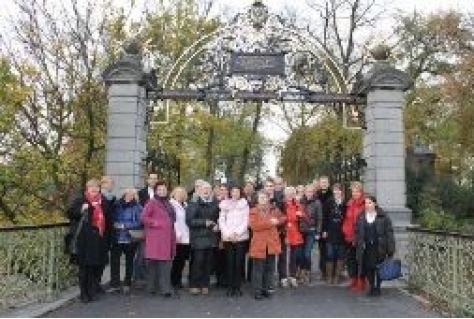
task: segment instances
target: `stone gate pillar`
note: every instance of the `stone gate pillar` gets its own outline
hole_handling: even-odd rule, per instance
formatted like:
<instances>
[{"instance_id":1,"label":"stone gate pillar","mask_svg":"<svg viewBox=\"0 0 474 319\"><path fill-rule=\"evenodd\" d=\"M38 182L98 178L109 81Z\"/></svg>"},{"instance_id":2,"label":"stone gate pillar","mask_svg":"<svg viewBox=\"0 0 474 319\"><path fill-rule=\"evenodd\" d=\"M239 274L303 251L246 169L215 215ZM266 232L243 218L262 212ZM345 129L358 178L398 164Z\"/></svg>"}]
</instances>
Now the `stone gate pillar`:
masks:
<instances>
[{"instance_id":1,"label":"stone gate pillar","mask_svg":"<svg viewBox=\"0 0 474 319\"><path fill-rule=\"evenodd\" d=\"M146 110L146 93L143 68L140 50L128 48L120 60L107 67L103 74L103 78L108 88L108 112L106 146L105 173L114 179L114 193L119 196L127 187L143 187L143 176L144 158L146 154L146 130L145 126Z\"/></svg>"},{"instance_id":2,"label":"stone gate pillar","mask_svg":"<svg viewBox=\"0 0 474 319\"><path fill-rule=\"evenodd\" d=\"M404 91L410 86L410 80L406 74L390 65L388 61L388 51L379 48L377 52L372 52L376 61L371 70L362 79L361 92L367 96L367 104L365 113L367 128L364 135L363 154L367 164L364 179L365 189L376 196L379 204L384 210L388 212L394 224L397 240L397 248L398 256L402 258L405 256L407 239L406 228L411 222L411 210L406 207L406 191L405 150L403 113L404 99Z\"/></svg>"}]
</instances>

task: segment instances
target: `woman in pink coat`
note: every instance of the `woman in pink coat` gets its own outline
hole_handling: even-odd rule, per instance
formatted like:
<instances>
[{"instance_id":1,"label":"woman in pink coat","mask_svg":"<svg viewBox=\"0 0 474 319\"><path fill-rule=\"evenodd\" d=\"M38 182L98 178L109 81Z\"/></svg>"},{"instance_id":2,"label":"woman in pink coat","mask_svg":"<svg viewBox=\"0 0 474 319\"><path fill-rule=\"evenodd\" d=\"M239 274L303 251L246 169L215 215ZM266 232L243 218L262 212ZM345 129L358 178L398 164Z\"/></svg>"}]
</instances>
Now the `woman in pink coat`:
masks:
<instances>
[{"instance_id":1,"label":"woman in pink coat","mask_svg":"<svg viewBox=\"0 0 474 319\"><path fill-rule=\"evenodd\" d=\"M147 202L143 210L142 219L145 229L145 257L148 263L148 291L154 295L156 292L157 281L161 295L167 298L177 296L171 287L170 279L171 273L172 261L175 255L176 245L176 238L174 226L176 215L173 207L169 201L167 187L164 181L157 182L155 197Z\"/></svg>"},{"instance_id":2,"label":"woman in pink coat","mask_svg":"<svg viewBox=\"0 0 474 319\"><path fill-rule=\"evenodd\" d=\"M249 238L249 206L246 199L242 197L242 192L239 187L233 186L230 190L230 198L224 200L219 204L220 212L218 223L224 245L226 260L227 272L228 296L242 296L241 285L242 270L245 262L246 242Z\"/></svg>"}]
</instances>

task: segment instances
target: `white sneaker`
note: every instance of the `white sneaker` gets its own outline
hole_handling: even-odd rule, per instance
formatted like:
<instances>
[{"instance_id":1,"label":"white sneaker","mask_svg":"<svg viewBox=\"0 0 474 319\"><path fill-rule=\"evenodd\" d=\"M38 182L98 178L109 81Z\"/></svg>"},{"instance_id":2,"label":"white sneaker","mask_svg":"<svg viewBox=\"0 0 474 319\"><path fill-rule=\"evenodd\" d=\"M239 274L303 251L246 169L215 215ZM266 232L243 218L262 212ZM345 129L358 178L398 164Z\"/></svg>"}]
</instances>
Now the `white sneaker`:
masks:
<instances>
[{"instance_id":1,"label":"white sneaker","mask_svg":"<svg viewBox=\"0 0 474 319\"><path fill-rule=\"evenodd\" d=\"M295 288L298 287L298 282L296 278L294 278L290 277L290 282L291 286Z\"/></svg>"},{"instance_id":2,"label":"white sneaker","mask_svg":"<svg viewBox=\"0 0 474 319\"><path fill-rule=\"evenodd\" d=\"M281 280L281 286L284 288L290 287L289 286L288 280L289 279L285 278Z\"/></svg>"}]
</instances>

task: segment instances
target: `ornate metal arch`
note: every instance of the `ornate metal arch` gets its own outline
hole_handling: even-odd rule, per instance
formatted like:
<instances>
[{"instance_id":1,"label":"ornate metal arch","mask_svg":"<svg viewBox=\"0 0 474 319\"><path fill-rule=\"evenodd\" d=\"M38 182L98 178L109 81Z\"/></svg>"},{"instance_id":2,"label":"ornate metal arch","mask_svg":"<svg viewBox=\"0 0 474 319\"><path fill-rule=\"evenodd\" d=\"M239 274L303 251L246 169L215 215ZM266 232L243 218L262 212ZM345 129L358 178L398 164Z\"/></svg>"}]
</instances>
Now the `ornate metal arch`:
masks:
<instances>
[{"instance_id":1,"label":"ornate metal arch","mask_svg":"<svg viewBox=\"0 0 474 319\"><path fill-rule=\"evenodd\" d=\"M314 37L304 30L286 26L282 18L269 12L268 8L260 0L256 0L247 11L239 14L227 25L199 39L184 51L171 67L160 83L156 100L166 100L166 113L169 114L169 99L191 99L281 101L319 103L340 103L363 104L363 99L348 93L348 84L331 53ZM182 76L185 70L194 70L185 80Z\"/></svg>"}]
</instances>

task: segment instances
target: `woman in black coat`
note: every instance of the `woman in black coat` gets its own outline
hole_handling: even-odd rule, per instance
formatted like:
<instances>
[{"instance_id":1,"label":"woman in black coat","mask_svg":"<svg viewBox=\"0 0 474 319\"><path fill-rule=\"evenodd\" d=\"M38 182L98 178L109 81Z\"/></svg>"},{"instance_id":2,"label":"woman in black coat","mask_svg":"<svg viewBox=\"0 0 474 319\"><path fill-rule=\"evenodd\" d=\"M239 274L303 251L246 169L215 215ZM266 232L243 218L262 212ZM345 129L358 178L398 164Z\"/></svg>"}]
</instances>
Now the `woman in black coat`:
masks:
<instances>
[{"instance_id":1,"label":"woman in black coat","mask_svg":"<svg viewBox=\"0 0 474 319\"><path fill-rule=\"evenodd\" d=\"M365 210L360 214L356 224L355 234L356 242L356 254L360 269L364 271L369 283L370 289L368 293L369 296L376 296L380 295L381 280L376 267L386 259L393 257L395 250L395 243L393 227L391 220L387 214L377 205L377 199L373 196L367 195L365 198Z\"/></svg>"},{"instance_id":2,"label":"woman in black coat","mask_svg":"<svg viewBox=\"0 0 474 319\"><path fill-rule=\"evenodd\" d=\"M217 202L212 195L212 189L209 183L203 182L201 186L201 193L197 201L189 204L186 210L186 223L190 231L190 242L192 261L190 267L190 293L195 294L201 293L207 295L209 291L211 268L214 249L218 247L219 238L218 229L219 208Z\"/></svg>"},{"instance_id":3,"label":"woman in black coat","mask_svg":"<svg viewBox=\"0 0 474 319\"><path fill-rule=\"evenodd\" d=\"M67 212L68 217L72 223L76 223L78 231L77 242L77 253L75 259L79 267L79 274L80 298L82 302L89 302L94 300L100 286L101 275L104 267L108 263L108 258L107 254L109 246L110 231L111 217L108 202L104 196L100 193L100 182L94 179L86 183L86 189L85 193L74 200Z\"/></svg>"}]
</instances>

